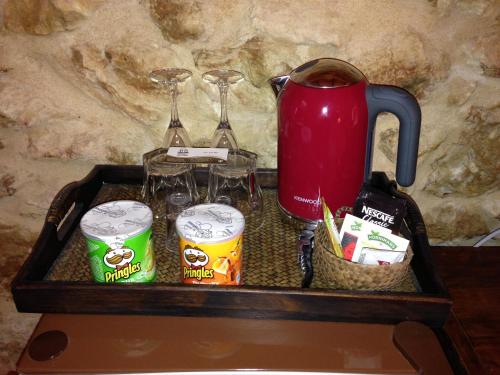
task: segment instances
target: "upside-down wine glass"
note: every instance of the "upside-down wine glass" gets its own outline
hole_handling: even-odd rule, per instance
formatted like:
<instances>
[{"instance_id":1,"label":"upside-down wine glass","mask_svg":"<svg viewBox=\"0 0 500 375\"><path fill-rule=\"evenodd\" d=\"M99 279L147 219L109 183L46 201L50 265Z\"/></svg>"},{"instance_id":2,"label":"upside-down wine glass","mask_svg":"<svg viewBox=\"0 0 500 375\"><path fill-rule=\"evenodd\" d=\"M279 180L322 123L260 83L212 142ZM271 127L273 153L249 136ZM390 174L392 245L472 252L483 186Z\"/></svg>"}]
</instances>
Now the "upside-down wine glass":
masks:
<instances>
[{"instance_id":1,"label":"upside-down wine glass","mask_svg":"<svg viewBox=\"0 0 500 375\"><path fill-rule=\"evenodd\" d=\"M216 84L219 90L220 96L221 107L219 124L216 129L211 142L211 147L222 148L227 148L231 150L237 150L239 149L237 141L228 119L227 112L227 100L229 85L237 83L244 79L244 75L240 72L232 70L214 70L203 73L202 78L209 83Z\"/></svg>"},{"instance_id":2,"label":"upside-down wine glass","mask_svg":"<svg viewBox=\"0 0 500 375\"><path fill-rule=\"evenodd\" d=\"M171 101L171 116L169 125L163 139L163 147L191 147L192 143L184 127L179 119L177 105L178 87L178 83L183 82L192 76L192 72L186 69L178 68L160 68L152 71L149 76L152 82L159 84L168 88Z\"/></svg>"},{"instance_id":3,"label":"upside-down wine glass","mask_svg":"<svg viewBox=\"0 0 500 375\"><path fill-rule=\"evenodd\" d=\"M171 115L170 122L164 137L162 147L147 153L143 155L144 174L143 178L142 199L152 208L155 219L174 221L177 213L182 209L196 203L199 197L197 191L193 171L193 166L189 164L176 164L168 161L167 151L169 147L191 147L191 141L179 118L177 109L178 83L183 82L192 76L192 72L186 69L176 68L161 68L152 71L149 76L154 83L167 87L171 100Z\"/></svg>"}]
</instances>

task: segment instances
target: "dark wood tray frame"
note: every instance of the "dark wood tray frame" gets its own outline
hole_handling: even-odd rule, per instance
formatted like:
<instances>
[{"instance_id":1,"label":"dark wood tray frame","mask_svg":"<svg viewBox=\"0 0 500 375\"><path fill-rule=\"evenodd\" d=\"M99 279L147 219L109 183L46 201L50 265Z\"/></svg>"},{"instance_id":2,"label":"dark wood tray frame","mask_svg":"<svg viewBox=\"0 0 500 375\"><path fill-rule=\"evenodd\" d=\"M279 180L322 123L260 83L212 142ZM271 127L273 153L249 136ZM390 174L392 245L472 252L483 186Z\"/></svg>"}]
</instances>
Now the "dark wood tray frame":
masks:
<instances>
[{"instance_id":1,"label":"dark wood tray frame","mask_svg":"<svg viewBox=\"0 0 500 375\"><path fill-rule=\"evenodd\" d=\"M419 321L435 328L443 327L451 307L451 300L442 282L435 271L429 244L423 223L409 224L414 252L412 268L422 289L421 293L370 292L341 290L241 286L237 287L175 285L163 283L143 284L100 284L92 282L45 281L44 277L60 253L99 190L104 183L119 184L142 184L143 166L97 165L83 180L68 184L56 196L49 210L41 232L29 256L12 283L12 292L17 309L21 312L52 313L149 314L196 316L226 316L260 318L350 321L394 324L406 320ZM258 171L261 187L276 187L276 170L262 169ZM196 170L198 181L207 181L207 170Z\"/></svg>"}]
</instances>

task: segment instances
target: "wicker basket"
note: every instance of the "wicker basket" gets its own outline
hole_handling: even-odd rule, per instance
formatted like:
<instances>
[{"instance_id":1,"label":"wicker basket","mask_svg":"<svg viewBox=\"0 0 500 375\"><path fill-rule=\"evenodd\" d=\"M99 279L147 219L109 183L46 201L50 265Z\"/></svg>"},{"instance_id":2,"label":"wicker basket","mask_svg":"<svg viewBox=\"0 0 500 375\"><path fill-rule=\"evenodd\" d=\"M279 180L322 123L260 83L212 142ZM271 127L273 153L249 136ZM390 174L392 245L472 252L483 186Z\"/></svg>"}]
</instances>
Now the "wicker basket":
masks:
<instances>
[{"instance_id":1,"label":"wicker basket","mask_svg":"<svg viewBox=\"0 0 500 375\"><path fill-rule=\"evenodd\" d=\"M387 290L395 288L407 277L410 270L410 264L413 254L411 247L409 247L405 258L403 262L380 266L378 265L365 265L348 261L335 256L332 250L325 225L321 223L316 230L315 241L315 247L313 257L314 270L318 277L322 278L327 284L334 288L353 290Z\"/></svg>"}]
</instances>

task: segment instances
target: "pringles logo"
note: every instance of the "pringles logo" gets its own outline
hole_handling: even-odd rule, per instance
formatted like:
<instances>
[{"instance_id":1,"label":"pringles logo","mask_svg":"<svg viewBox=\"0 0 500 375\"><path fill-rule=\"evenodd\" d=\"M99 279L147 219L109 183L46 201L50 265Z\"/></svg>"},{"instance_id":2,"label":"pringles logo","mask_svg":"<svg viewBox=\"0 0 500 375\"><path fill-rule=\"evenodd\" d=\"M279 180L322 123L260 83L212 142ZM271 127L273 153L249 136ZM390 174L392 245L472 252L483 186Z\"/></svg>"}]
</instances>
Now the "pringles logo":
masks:
<instances>
[{"instance_id":1,"label":"pringles logo","mask_svg":"<svg viewBox=\"0 0 500 375\"><path fill-rule=\"evenodd\" d=\"M115 282L121 279L128 279L132 275L140 271L141 269L141 263L132 264L132 261L136 255L132 249L126 247L122 247L117 249L108 249L103 259L104 263L110 268L114 268L114 271L109 271L104 273L105 278L105 282Z\"/></svg>"},{"instance_id":2,"label":"pringles logo","mask_svg":"<svg viewBox=\"0 0 500 375\"><path fill-rule=\"evenodd\" d=\"M205 268L209 261L208 255L199 248L186 246L183 252L183 257L188 267L184 266L183 269L183 278L194 278L200 281L203 279L209 279L214 278L214 270Z\"/></svg>"}]
</instances>

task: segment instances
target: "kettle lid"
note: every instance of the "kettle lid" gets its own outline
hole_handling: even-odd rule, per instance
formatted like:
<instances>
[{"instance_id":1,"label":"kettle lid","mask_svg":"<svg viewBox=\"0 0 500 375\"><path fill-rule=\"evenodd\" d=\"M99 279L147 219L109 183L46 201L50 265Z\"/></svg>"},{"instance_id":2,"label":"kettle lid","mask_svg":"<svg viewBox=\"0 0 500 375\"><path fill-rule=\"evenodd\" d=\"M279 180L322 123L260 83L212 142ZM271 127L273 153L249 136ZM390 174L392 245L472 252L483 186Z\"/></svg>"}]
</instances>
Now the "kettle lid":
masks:
<instances>
[{"instance_id":1,"label":"kettle lid","mask_svg":"<svg viewBox=\"0 0 500 375\"><path fill-rule=\"evenodd\" d=\"M290 79L294 82L301 85L318 88L330 88L350 86L359 82L362 81L368 82L362 72L352 65L342 60L331 58L320 58L306 63L295 69L290 75Z\"/></svg>"}]
</instances>

